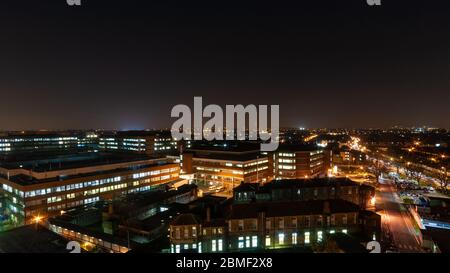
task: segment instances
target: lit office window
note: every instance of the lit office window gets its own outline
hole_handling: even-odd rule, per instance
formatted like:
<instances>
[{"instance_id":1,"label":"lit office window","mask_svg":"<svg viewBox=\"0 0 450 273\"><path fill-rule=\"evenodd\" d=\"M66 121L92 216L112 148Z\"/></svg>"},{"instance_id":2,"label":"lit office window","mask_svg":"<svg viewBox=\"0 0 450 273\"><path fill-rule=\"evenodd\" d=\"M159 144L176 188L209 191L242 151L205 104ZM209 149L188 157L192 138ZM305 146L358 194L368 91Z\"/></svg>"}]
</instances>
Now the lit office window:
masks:
<instances>
[{"instance_id":1,"label":"lit office window","mask_svg":"<svg viewBox=\"0 0 450 273\"><path fill-rule=\"evenodd\" d=\"M292 244L295 245L297 244L297 233L292 233Z\"/></svg>"},{"instance_id":2,"label":"lit office window","mask_svg":"<svg viewBox=\"0 0 450 273\"><path fill-rule=\"evenodd\" d=\"M266 247L271 245L271 238L268 234L265 238L265 243Z\"/></svg>"},{"instance_id":3,"label":"lit office window","mask_svg":"<svg viewBox=\"0 0 450 273\"><path fill-rule=\"evenodd\" d=\"M198 244L198 253L202 253L202 244L200 241Z\"/></svg>"},{"instance_id":4,"label":"lit office window","mask_svg":"<svg viewBox=\"0 0 450 273\"><path fill-rule=\"evenodd\" d=\"M217 250L217 241L216 240L212 240L212 249L211 247L212 251L212 252L216 252Z\"/></svg>"},{"instance_id":5,"label":"lit office window","mask_svg":"<svg viewBox=\"0 0 450 273\"><path fill-rule=\"evenodd\" d=\"M335 232L335 230L330 230L330 234L334 234Z\"/></svg>"},{"instance_id":6,"label":"lit office window","mask_svg":"<svg viewBox=\"0 0 450 273\"><path fill-rule=\"evenodd\" d=\"M281 246L282 245L284 244L284 240L285 236L284 233L279 233L278 236L278 242Z\"/></svg>"},{"instance_id":7,"label":"lit office window","mask_svg":"<svg viewBox=\"0 0 450 273\"><path fill-rule=\"evenodd\" d=\"M318 242L322 242L323 238L323 232L322 231L318 231L317 234L317 240Z\"/></svg>"},{"instance_id":8,"label":"lit office window","mask_svg":"<svg viewBox=\"0 0 450 273\"><path fill-rule=\"evenodd\" d=\"M246 243L245 247L248 248L251 246L250 243L250 236L246 236Z\"/></svg>"},{"instance_id":9,"label":"lit office window","mask_svg":"<svg viewBox=\"0 0 450 273\"><path fill-rule=\"evenodd\" d=\"M218 251L223 251L223 241L224 240L220 239L218 241Z\"/></svg>"},{"instance_id":10,"label":"lit office window","mask_svg":"<svg viewBox=\"0 0 450 273\"><path fill-rule=\"evenodd\" d=\"M343 229L342 232L342 233L347 234L347 229Z\"/></svg>"},{"instance_id":11,"label":"lit office window","mask_svg":"<svg viewBox=\"0 0 450 273\"><path fill-rule=\"evenodd\" d=\"M238 237L238 247L239 249L244 248L244 237Z\"/></svg>"},{"instance_id":12,"label":"lit office window","mask_svg":"<svg viewBox=\"0 0 450 273\"><path fill-rule=\"evenodd\" d=\"M305 244L309 244L310 242L310 232L306 232L304 233L305 239Z\"/></svg>"},{"instance_id":13,"label":"lit office window","mask_svg":"<svg viewBox=\"0 0 450 273\"><path fill-rule=\"evenodd\" d=\"M180 245L176 245L175 249L175 253L180 253Z\"/></svg>"},{"instance_id":14,"label":"lit office window","mask_svg":"<svg viewBox=\"0 0 450 273\"><path fill-rule=\"evenodd\" d=\"M257 236L252 236L252 247L258 247L258 240Z\"/></svg>"}]
</instances>

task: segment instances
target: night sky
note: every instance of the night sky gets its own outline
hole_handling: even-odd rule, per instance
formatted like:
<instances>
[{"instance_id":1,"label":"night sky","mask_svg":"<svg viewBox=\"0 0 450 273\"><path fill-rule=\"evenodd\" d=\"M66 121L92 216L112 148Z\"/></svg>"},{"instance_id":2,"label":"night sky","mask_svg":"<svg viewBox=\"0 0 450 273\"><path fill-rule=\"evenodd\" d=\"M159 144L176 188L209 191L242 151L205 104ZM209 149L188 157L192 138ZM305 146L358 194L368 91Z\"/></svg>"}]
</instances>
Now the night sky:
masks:
<instances>
[{"instance_id":1,"label":"night sky","mask_svg":"<svg viewBox=\"0 0 450 273\"><path fill-rule=\"evenodd\" d=\"M208 0L204 1L82 0L82 7L69 7L64 0L2 0L0 6L0 130L101 128L108 129L136 129L170 127L174 119L170 118L171 107L179 103L193 105L193 96L203 96L204 104L280 104L280 125L311 128L326 127L377 127L425 125L450 128L450 1L429 0L382 0L382 7L369 7L365 0L255 1Z\"/></svg>"}]
</instances>

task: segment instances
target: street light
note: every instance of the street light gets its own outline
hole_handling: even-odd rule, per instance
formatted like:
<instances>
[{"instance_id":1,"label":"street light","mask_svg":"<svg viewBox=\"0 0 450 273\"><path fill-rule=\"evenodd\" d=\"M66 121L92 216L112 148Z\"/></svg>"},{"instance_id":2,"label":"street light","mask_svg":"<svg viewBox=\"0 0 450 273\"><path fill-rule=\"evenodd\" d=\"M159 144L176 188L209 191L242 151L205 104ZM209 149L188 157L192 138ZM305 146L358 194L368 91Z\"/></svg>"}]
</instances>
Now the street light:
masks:
<instances>
[{"instance_id":1,"label":"street light","mask_svg":"<svg viewBox=\"0 0 450 273\"><path fill-rule=\"evenodd\" d=\"M35 216L33 220L36 224L40 223L42 219L42 217L40 216Z\"/></svg>"}]
</instances>

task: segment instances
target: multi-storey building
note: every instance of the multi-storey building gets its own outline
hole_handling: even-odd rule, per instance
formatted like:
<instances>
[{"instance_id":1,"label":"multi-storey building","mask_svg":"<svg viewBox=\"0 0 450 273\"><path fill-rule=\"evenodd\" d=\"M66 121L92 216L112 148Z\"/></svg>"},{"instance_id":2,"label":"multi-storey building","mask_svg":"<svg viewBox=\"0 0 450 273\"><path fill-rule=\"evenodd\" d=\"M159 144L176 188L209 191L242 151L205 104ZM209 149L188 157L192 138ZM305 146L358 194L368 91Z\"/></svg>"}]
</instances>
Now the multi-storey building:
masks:
<instances>
[{"instance_id":1,"label":"multi-storey building","mask_svg":"<svg viewBox=\"0 0 450 273\"><path fill-rule=\"evenodd\" d=\"M104 151L127 152L151 155L158 154L167 154L175 152L178 150L178 145L177 141L173 140L169 132L153 131L120 131L122 132L111 133L102 135L99 140L99 149Z\"/></svg>"},{"instance_id":2,"label":"multi-storey building","mask_svg":"<svg viewBox=\"0 0 450 273\"><path fill-rule=\"evenodd\" d=\"M36 132L17 132L0 135L0 155L4 157L25 154L52 153L63 153L80 151L93 150L97 148L97 134L92 132L55 132L40 131Z\"/></svg>"},{"instance_id":3,"label":"multi-storey building","mask_svg":"<svg viewBox=\"0 0 450 273\"><path fill-rule=\"evenodd\" d=\"M330 152L317 148L316 146L296 145L281 145L277 151L273 153L273 173L276 178L283 179L296 179L316 177L325 175L330 166L327 154L325 154Z\"/></svg>"},{"instance_id":4,"label":"multi-storey building","mask_svg":"<svg viewBox=\"0 0 450 273\"><path fill-rule=\"evenodd\" d=\"M57 214L68 208L89 204L102 200L111 200L115 197L130 193L149 190L155 187L178 181L179 177L179 165L174 163L168 163L166 159L149 157L144 155L137 156L96 153L81 153L54 158L34 159L29 161L3 162L0 168L0 196L3 196L2 210L17 225L28 223L36 216L45 217Z\"/></svg>"},{"instance_id":5,"label":"multi-storey building","mask_svg":"<svg viewBox=\"0 0 450 273\"><path fill-rule=\"evenodd\" d=\"M259 145L256 149L253 145L242 144L238 145L225 144L220 146L214 146L194 147L185 151L182 156L182 169L184 174L193 174L195 181L204 182L210 185L216 185L224 188L230 190L237 186L242 182L248 183L253 182L264 183L270 180L271 176L269 158L267 155L259 151Z\"/></svg>"}]
</instances>

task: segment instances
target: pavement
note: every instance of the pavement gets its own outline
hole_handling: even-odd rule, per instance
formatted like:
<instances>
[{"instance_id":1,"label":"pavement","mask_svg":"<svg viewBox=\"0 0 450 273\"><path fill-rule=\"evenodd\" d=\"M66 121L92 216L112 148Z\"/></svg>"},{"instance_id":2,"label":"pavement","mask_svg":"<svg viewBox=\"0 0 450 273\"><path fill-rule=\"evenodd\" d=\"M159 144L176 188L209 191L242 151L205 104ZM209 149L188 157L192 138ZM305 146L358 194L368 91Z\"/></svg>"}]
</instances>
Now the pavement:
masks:
<instances>
[{"instance_id":1,"label":"pavement","mask_svg":"<svg viewBox=\"0 0 450 273\"><path fill-rule=\"evenodd\" d=\"M384 237L384 241L390 241L397 250L402 253L419 253L424 252L421 247L421 243L420 232L417 232L414 226L414 220L407 210L407 208L401 203L401 199L397 195L395 187L392 185L392 181L384 180L379 183L381 183L380 190L377 194L377 210L380 215L382 215L382 225Z\"/></svg>"}]
</instances>

